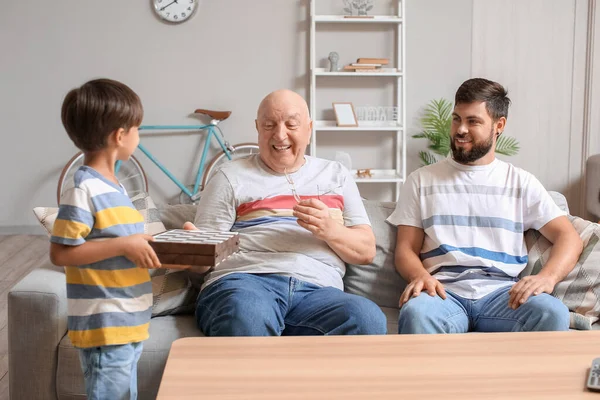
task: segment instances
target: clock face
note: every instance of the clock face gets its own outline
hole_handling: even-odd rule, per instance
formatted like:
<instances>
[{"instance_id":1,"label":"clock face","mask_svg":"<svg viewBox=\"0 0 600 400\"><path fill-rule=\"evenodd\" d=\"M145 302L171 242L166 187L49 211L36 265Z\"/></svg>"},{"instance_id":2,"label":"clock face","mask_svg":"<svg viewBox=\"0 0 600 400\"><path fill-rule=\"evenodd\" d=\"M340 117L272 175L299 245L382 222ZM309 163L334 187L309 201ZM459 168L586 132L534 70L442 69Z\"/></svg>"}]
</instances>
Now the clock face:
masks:
<instances>
[{"instance_id":1,"label":"clock face","mask_svg":"<svg viewBox=\"0 0 600 400\"><path fill-rule=\"evenodd\" d=\"M198 0L153 0L154 8L155 11L159 17L169 22L178 23L188 20L193 14L197 7Z\"/></svg>"}]
</instances>

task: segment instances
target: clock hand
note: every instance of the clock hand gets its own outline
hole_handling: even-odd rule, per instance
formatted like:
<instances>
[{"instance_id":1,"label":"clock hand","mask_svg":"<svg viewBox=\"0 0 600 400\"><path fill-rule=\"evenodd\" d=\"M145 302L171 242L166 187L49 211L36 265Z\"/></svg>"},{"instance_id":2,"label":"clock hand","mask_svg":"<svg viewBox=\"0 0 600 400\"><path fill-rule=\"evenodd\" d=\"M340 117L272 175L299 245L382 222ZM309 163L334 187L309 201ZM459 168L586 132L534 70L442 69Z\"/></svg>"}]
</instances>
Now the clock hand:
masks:
<instances>
[{"instance_id":1,"label":"clock hand","mask_svg":"<svg viewBox=\"0 0 600 400\"><path fill-rule=\"evenodd\" d=\"M160 11L162 11L166 9L168 7L174 3L177 3L177 0L173 0L173 1L160 9Z\"/></svg>"}]
</instances>

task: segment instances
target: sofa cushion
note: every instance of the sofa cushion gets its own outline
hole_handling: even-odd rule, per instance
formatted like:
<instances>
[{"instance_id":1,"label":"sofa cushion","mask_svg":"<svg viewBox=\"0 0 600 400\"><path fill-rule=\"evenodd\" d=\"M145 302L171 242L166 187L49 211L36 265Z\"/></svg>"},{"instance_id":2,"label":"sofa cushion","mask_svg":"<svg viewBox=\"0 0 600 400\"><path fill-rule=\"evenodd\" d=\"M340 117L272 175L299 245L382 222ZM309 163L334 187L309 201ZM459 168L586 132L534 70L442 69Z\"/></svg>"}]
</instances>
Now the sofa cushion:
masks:
<instances>
[{"instance_id":1,"label":"sofa cushion","mask_svg":"<svg viewBox=\"0 0 600 400\"><path fill-rule=\"evenodd\" d=\"M398 327L399 309L396 305L395 307L380 307L386 318L387 324L387 334L398 334Z\"/></svg>"},{"instance_id":2,"label":"sofa cushion","mask_svg":"<svg viewBox=\"0 0 600 400\"><path fill-rule=\"evenodd\" d=\"M396 240L397 228L386 222L387 217L394 211L396 203L365 200L364 204L376 238L376 255L372 263L365 265L348 264L344 280L345 292L363 296L373 301L381 307L388 307L397 309L400 295L406 286L405 282L396 271L394 263L394 255Z\"/></svg>"},{"instance_id":3,"label":"sofa cushion","mask_svg":"<svg viewBox=\"0 0 600 400\"><path fill-rule=\"evenodd\" d=\"M140 399L155 399L156 397L170 348L173 341L180 338L196 336L204 336L197 327L193 316L182 315L178 316L168 316L152 318L149 330L150 336L148 340L144 341L142 354L138 364L138 385ZM78 351L72 344L66 334L59 345L56 388L58 399L85 399L84 381L79 361Z\"/></svg>"},{"instance_id":4,"label":"sofa cushion","mask_svg":"<svg viewBox=\"0 0 600 400\"><path fill-rule=\"evenodd\" d=\"M584 248L574 268L565 279L557 284L552 294L563 302L571 312L570 328L587 330L592 329L600 329L600 323L596 323L600 317L600 225L575 216L568 216L584 244ZM527 267L520 276L535 275L541 270L549 258L553 244L537 231L532 230L527 232L525 237L529 251L528 255L529 259Z\"/></svg>"}]
</instances>

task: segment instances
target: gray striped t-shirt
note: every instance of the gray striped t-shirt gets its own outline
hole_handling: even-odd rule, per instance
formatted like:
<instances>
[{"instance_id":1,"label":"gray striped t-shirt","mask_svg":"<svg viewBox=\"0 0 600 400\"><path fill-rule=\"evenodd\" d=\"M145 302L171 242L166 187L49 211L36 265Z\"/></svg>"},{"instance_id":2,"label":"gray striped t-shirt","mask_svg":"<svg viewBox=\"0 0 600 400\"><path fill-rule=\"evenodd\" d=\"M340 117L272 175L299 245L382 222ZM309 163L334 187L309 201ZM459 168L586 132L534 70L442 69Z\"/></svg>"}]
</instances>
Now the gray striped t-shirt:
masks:
<instances>
[{"instance_id":1,"label":"gray striped t-shirt","mask_svg":"<svg viewBox=\"0 0 600 400\"><path fill-rule=\"evenodd\" d=\"M529 229L539 229L554 218L565 215L554 202L542 185L532 174L498 159L487 165L470 166L457 163L450 157L442 161L419 169L413 172L402 187L396 209L388 219L391 224L412 226L424 229L425 237L420 257L425 268L448 289L460 296L471 299L478 299L502 287L514 284L519 274L525 267L528 261L524 233Z\"/></svg>"},{"instance_id":2,"label":"gray striped t-shirt","mask_svg":"<svg viewBox=\"0 0 600 400\"><path fill-rule=\"evenodd\" d=\"M331 286L343 290L342 279L345 273L345 264L327 244L299 225L291 212L296 203L294 193L303 199L313 198L318 199L328 207L331 218L347 227L370 224L356 184L350 172L338 162L305 156L306 162L299 170L289 174L290 183L283 174L274 172L263 163L258 154L226 163L209 181L200 200L194 224L200 229L207 229L240 232L240 251L219 264L206 277L203 288L231 273L274 273L295 278L321 286Z\"/></svg>"}]
</instances>

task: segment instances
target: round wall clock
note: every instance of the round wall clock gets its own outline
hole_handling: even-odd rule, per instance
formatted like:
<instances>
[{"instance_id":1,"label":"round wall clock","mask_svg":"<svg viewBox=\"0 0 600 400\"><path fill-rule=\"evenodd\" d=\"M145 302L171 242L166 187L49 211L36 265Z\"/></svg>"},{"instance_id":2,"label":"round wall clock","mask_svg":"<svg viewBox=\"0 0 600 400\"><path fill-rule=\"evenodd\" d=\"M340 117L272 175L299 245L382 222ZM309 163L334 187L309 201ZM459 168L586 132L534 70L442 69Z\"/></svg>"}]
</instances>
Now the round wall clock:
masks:
<instances>
[{"instance_id":1,"label":"round wall clock","mask_svg":"<svg viewBox=\"0 0 600 400\"><path fill-rule=\"evenodd\" d=\"M155 13L163 20L173 23L181 23L190 19L190 18L195 12L198 7L198 0L152 0L152 5L153 3Z\"/></svg>"}]
</instances>

